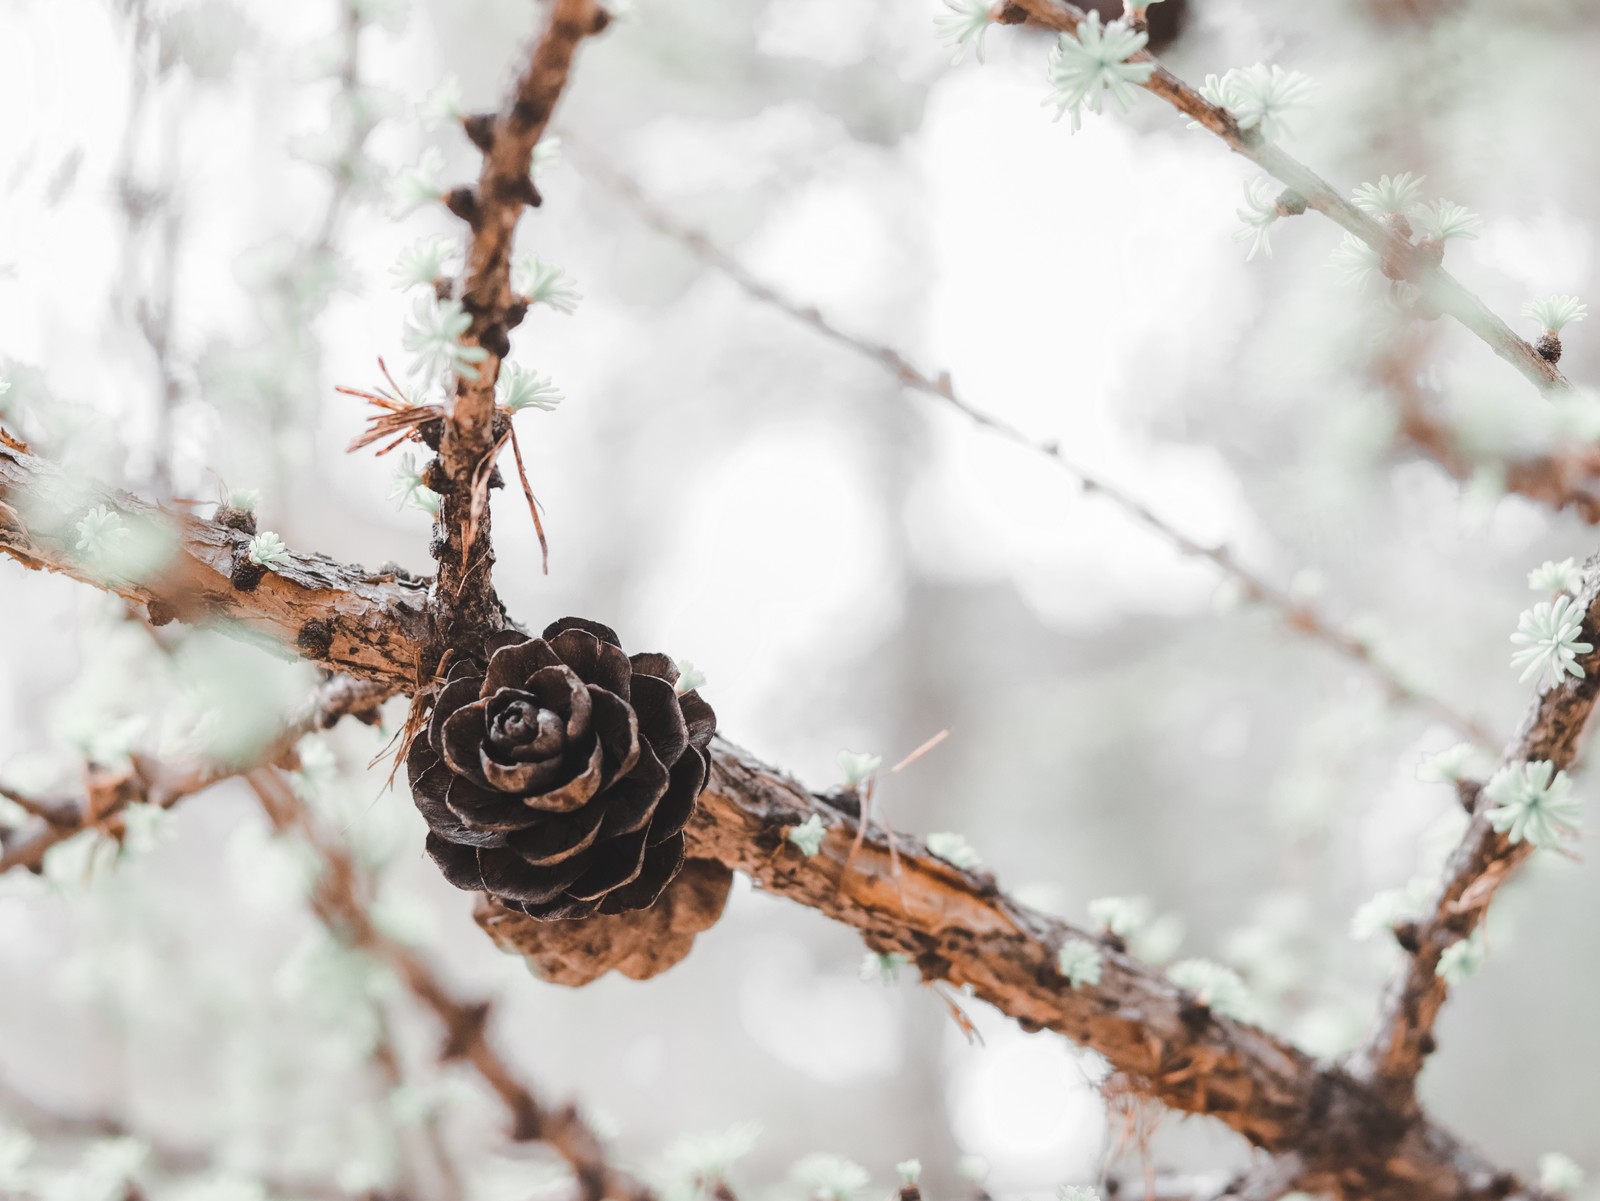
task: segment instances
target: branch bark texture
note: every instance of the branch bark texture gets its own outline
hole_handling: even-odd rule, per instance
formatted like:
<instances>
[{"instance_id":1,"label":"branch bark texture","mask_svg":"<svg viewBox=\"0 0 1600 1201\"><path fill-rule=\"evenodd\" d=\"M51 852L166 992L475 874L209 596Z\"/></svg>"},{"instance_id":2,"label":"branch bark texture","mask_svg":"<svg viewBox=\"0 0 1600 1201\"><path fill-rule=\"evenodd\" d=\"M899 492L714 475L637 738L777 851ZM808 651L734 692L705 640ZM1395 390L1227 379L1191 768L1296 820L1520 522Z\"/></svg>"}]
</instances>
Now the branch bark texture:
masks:
<instances>
[{"instance_id":1,"label":"branch bark texture","mask_svg":"<svg viewBox=\"0 0 1600 1201\"><path fill-rule=\"evenodd\" d=\"M44 459L0 443L0 551L32 569L56 572L107 590L145 608L152 625L174 620L222 627L274 649L288 648L343 675L414 689L432 625L426 582L393 570L373 572L316 554L290 552L267 571L249 562L250 531L158 508L124 492L102 489L76 481ZM78 547L77 524L94 508L101 505L163 546L165 561L133 579L95 571Z\"/></svg>"}]
</instances>

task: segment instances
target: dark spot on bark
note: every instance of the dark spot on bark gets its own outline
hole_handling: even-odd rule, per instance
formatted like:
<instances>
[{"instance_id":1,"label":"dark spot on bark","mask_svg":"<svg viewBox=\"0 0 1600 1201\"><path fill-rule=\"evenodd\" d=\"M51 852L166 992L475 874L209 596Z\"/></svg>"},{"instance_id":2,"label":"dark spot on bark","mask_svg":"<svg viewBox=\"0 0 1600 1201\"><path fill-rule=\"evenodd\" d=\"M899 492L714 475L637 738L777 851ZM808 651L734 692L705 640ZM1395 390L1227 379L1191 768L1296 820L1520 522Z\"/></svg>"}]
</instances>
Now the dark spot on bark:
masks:
<instances>
[{"instance_id":1,"label":"dark spot on bark","mask_svg":"<svg viewBox=\"0 0 1600 1201\"><path fill-rule=\"evenodd\" d=\"M222 504L216 509L215 520L228 528L253 536L258 532L255 514L251 511Z\"/></svg>"},{"instance_id":2,"label":"dark spot on bark","mask_svg":"<svg viewBox=\"0 0 1600 1201\"><path fill-rule=\"evenodd\" d=\"M513 106L510 114L512 127L519 132L525 132L544 122L549 114L549 106L542 100L519 99Z\"/></svg>"},{"instance_id":3,"label":"dark spot on bark","mask_svg":"<svg viewBox=\"0 0 1600 1201\"><path fill-rule=\"evenodd\" d=\"M1120 954L1127 951L1126 941L1118 935L1106 929L1100 936L1100 942L1107 948Z\"/></svg>"},{"instance_id":4,"label":"dark spot on bark","mask_svg":"<svg viewBox=\"0 0 1600 1201\"><path fill-rule=\"evenodd\" d=\"M412 583L418 582L423 578L416 575L401 565L391 560L380 565L378 572L379 577L389 577L396 581Z\"/></svg>"},{"instance_id":5,"label":"dark spot on bark","mask_svg":"<svg viewBox=\"0 0 1600 1201\"><path fill-rule=\"evenodd\" d=\"M438 457L429 460L421 472L421 480L424 485L434 491L442 494L447 490L449 483L448 477L444 474L442 462Z\"/></svg>"},{"instance_id":6,"label":"dark spot on bark","mask_svg":"<svg viewBox=\"0 0 1600 1201\"><path fill-rule=\"evenodd\" d=\"M1030 1019L1019 1017L1015 1020L1018 1026L1025 1034L1035 1034L1043 1031L1045 1027L1039 1023Z\"/></svg>"},{"instance_id":7,"label":"dark spot on bark","mask_svg":"<svg viewBox=\"0 0 1600 1201\"><path fill-rule=\"evenodd\" d=\"M842 788L835 791L816 795L816 799L837 811L858 819L861 813L860 798L854 789Z\"/></svg>"},{"instance_id":8,"label":"dark spot on bark","mask_svg":"<svg viewBox=\"0 0 1600 1201\"><path fill-rule=\"evenodd\" d=\"M249 592L255 590L267 573L267 569L251 561L245 546L241 545L236 550L229 581L236 591Z\"/></svg>"},{"instance_id":9,"label":"dark spot on bark","mask_svg":"<svg viewBox=\"0 0 1600 1201\"><path fill-rule=\"evenodd\" d=\"M1437 1043L1435 1038L1430 1032L1424 1032L1421 1036L1418 1042L1418 1049L1420 1054L1424 1057L1432 1055L1437 1049Z\"/></svg>"},{"instance_id":10,"label":"dark spot on bark","mask_svg":"<svg viewBox=\"0 0 1600 1201\"><path fill-rule=\"evenodd\" d=\"M503 325L495 324L488 327L480 334L479 344L497 358L504 359L510 354L510 344L508 335Z\"/></svg>"},{"instance_id":11,"label":"dark spot on bark","mask_svg":"<svg viewBox=\"0 0 1600 1201\"><path fill-rule=\"evenodd\" d=\"M320 619L310 619L303 624L296 636L296 645L299 650L310 657L325 658L332 647L333 631L329 623Z\"/></svg>"},{"instance_id":12,"label":"dark spot on bark","mask_svg":"<svg viewBox=\"0 0 1600 1201\"><path fill-rule=\"evenodd\" d=\"M1315 1079L1308 1099L1306 1116L1308 1125L1315 1125L1323 1120L1331 1105L1333 1087L1331 1077L1319 1074Z\"/></svg>"},{"instance_id":13,"label":"dark spot on bark","mask_svg":"<svg viewBox=\"0 0 1600 1201\"><path fill-rule=\"evenodd\" d=\"M1199 1033L1211 1020L1211 1010L1190 993L1182 993L1180 1001L1179 1016L1184 1025L1193 1033Z\"/></svg>"},{"instance_id":14,"label":"dark spot on bark","mask_svg":"<svg viewBox=\"0 0 1600 1201\"><path fill-rule=\"evenodd\" d=\"M510 305L505 314L505 325L508 330L517 328L525 318L529 308L528 302L519 301Z\"/></svg>"},{"instance_id":15,"label":"dark spot on bark","mask_svg":"<svg viewBox=\"0 0 1600 1201\"><path fill-rule=\"evenodd\" d=\"M491 1006L483 1001L461 1006L452 1014L446 1040L439 1057L446 1062L465 1058L482 1038Z\"/></svg>"},{"instance_id":16,"label":"dark spot on bark","mask_svg":"<svg viewBox=\"0 0 1600 1201\"><path fill-rule=\"evenodd\" d=\"M482 215L478 200L473 190L467 187L456 187L445 195L445 204L449 211L467 223L475 232L479 229Z\"/></svg>"},{"instance_id":17,"label":"dark spot on bark","mask_svg":"<svg viewBox=\"0 0 1600 1201\"><path fill-rule=\"evenodd\" d=\"M1416 923L1411 921L1403 921L1395 924L1392 928L1392 932L1398 945L1409 954L1416 954L1420 949L1419 932Z\"/></svg>"},{"instance_id":18,"label":"dark spot on bark","mask_svg":"<svg viewBox=\"0 0 1600 1201\"><path fill-rule=\"evenodd\" d=\"M443 422L439 418L421 423L417 428L417 433L425 445L435 452L439 452L443 431Z\"/></svg>"},{"instance_id":19,"label":"dark spot on bark","mask_svg":"<svg viewBox=\"0 0 1600 1201\"><path fill-rule=\"evenodd\" d=\"M171 606L159 600L151 599L146 605L148 623L152 626L159 627L169 624L175 620L177 616L176 610Z\"/></svg>"},{"instance_id":20,"label":"dark spot on bark","mask_svg":"<svg viewBox=\"0 0 1600 1201\"><path fill-rule=\"evenodd\" d=\"M429 552L434 559L440 560L450 553L449 542L446 532L441 528L436 526L430 539Z\"/></svg>"},{"instance_id":21,"label":"dark spot on bark","mask_svg":"<svg viewBox=\"0 0 1600 1201\"><path fill-rule=\"evenodd\" d=\"M542 197L532 179L526 175L498 179L495 184L496 195L506 202L535 207L542 206Z\"/></svg>"},{"instance_id":22,"label":"dark spot on bark","mask_svg":"<svg viewBox=\"0 0 1600 1201\"><path fill-rule=\"evenodd\" d=\"M513 1102L514 1117L511 1133L512 1141L529 1142L538 1141L542 1134L541 1116L531 1098L524 1095L518 1095ZM593 1195L602 1195L603 1190Z\"/></svg>"},{"instance_id":23,"label":"dark spot on bark","mask_svg":"<svg viewBox=\"0 0 1600 1201\"><path fill-rule=\"evenodd\" d=\"M591 34L596 35L603 33L609 26L612 20L612 14L606 9L601 7L596 10L591 28Z\"/></svg>"},{"instance_id":24,"label":"dark spot on bark","mask_svg":"<svg viewBox=\"0 0 1600 1201\"><path fill-rule=\"evenodd\" d=\"M1559 362L1562 355L1562 345L1559 335L1547 331L1539 339L1535 345L1536 350L1541 359L1552 364Z\"/></svg>"},{"instance_id":25,"label":"dark spot on bark","mask_svg":"<svg viewBox=\"0 0 1600 1201\"><path fill-rule=\"evenodd\" d=\"M494 141L494 125L495 115L491 113L475 113L463 117L461 122L464 131L472 144L485 154L491 153Z\"/></svg>"}]
</instances>

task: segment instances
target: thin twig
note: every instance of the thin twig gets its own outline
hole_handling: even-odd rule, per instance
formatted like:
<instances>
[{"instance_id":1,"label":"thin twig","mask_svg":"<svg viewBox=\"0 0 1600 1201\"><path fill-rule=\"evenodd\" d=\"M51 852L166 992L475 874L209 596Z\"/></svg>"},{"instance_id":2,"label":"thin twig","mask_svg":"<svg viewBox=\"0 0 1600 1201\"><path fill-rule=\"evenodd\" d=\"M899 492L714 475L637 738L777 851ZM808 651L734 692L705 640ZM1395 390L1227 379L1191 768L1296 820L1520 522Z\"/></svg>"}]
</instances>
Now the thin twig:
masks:
<instances>
[{"instance_id":1,"label":"thin twig","mask_svg":"<svg viewBox=\"0 0 1600 1201\"><path fill-rule=\"evenodd\" d=\"M1408 955L1386 990L1371 1035L1347 1062L1350 1075L1378 1089L1394 1105L1405 1110L1415 1106L1414 1084L1427 1056L1437 1047L1433 1029L1450 987L1437 971L1445 950L1479 930L1496 893L1535 849L1528 841L1514 843L1491 825L1486 814L1494 806L1481 789L1472 789L1473 816L1420 920L1397 929L1397 938ZM1501 754L1499 768L1546 760L1559 771L1572 765L1600 692L1600 649L1577 659L1585 677L1565 677L1554 687L1542 687L1533 699L1517 733ZM1585 564L1585 588L1575 600L1585 616L1581 638L1598 645L1595 634L1600 625L1600 555Z\"/></svg>"},{"instance_id":2,"label":"thin twig","mask_svg":"<svg viewBox=\"0 0 1600 1201\"><path fill-rule=\"evenodd\" d=\"M128 805L138 803L167 808L261 763L273 763L292 753L295 744L309 732L330 727L344 715L367 712L395 693L394 687L337 678L326 683L307 712L284 728L252 763L240 766L206 763L179 766L159 764L135 755L129 770L119 771L93 766L86 771L88 799L82 804L71 804L71 820L53 820L41 813L42 823L12 840L0 850L0 874L19 867L38 872L49 849L91 828L119 834L122 812ZM0 793L28 808L15 792L7 788ZM58 815L65 818L65 804Z\"/></svg>"},{"instance_id":3,"label":"thin twig","mask_svg":"<svg viewBox=\"0 0 1600 1201\"><path fill-rule=\"evenodd\" d=\"M1292 190L1301 199L1373 248L1394 274L1418 287L1436 310L1452 316L1544 393L1566 390L1571 386L1556 366L1540 356L1534 346L1516 334L1476 296L1423 250L1377 222L1305 165L1254 130L1243 130L1228 111L1211 103L1146 51L1140 51L1128 61L1155 64L1155 70L1143 87L1221 139L1230 149L1251 161ZM1022 13L1035 24L1064 33L1074 33L1087 14L1064 0L1008 0L1007 11Z\"/></svg>"},{"instance_id":4,"label":"thin twig","mask_svg":"<svg viewBox=\"0 0 1600 1201\"><path fill-rule=\"evenodd\" d=\"M1482 724L1449 703L1408 683L1397 669L1387 663L1369 640L1357 635L1239 561L1227 546L1208 545L1173 525L1133 494L1070 460L1056 441L1039 441L1008 422L972 405L956 392L948 373L934 378L895 349L847 331L810 306L795 301L749 271L743 264L700 232L680 222L642 192L638 184L584 148L575 148L572 155L585 171L625 201L650 226L681 245L755 299L786 314L839 345L879 364L905 386L947 404L979 427L1046 458L1077 481L1086 493L1098 494L1186 554L1208 560L1239 585L1245 597L1275 610L1291 629L1308 636L1361 665L1393 699L1410 704L1484 746L1497 741Z\"/></svg>"},{"instance_id":5,"label":"thin twig","mask_svg":"<svg viewBox=\"0 0 1600 1201\"><path fill-rule=\"evenodd\" d=\"M368 911L373 887L345 845L314 816L275 767L261 767L245 777L273 824L281 832L297 832L313 850L323 865L311 897L312 909L336 937L365 951L392 970L408 990L436 1015L445 1032L444 1059L464 1058L499 1097L511 1120L512 1139L545 1142L568 1163L586 1201L649 1201L649 1190L610 1164L601 1140L573 1105L555 1107L542 1102L487 1039L488 1003L456 998L435 968L420 953L382 933Z\"/></svg>"}]
</instances>

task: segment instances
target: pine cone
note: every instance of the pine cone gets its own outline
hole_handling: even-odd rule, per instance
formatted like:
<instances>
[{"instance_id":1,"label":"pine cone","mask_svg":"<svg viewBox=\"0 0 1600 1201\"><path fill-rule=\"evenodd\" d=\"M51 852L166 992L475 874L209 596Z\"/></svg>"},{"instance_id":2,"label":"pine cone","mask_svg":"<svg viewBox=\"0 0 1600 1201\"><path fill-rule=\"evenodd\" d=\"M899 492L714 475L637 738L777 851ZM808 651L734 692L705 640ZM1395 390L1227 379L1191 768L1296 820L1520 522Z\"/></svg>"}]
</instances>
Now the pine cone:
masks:
<instances>
[{"instance_id":1,"label":"pine cone","mask_svg":"<svg viewBox=\"0 0 1600 1201\"><path fill-rule=\"evenodd\" d=\"M676 695L677 668L662 654L625 655L613 630L580 618L562 618L533 640L509 630L490 638L482 662L459 660L451 666L425 731L413 740L406 761L414 801L431 829L425 847L452 885L489 893L508 907L544 921L641 910L653 904L684 863L684 828L707 781L715 713L695 692Z\"/></svg>"},{"instance_id":2,"label":"pine cone","mask_svg":"<svg viewBox=\"0 0 1600 1201\"><path fill-rule=\"evenodd\" d=\"M633 980L649 980L687 957L698 934L710 928L720 917L732 884L732 871L715 860L689 859L655 905L646 910L569 922L538 922L488 896L479 896L475 919L503 950L523 956L534 974L547 981L571 987L585 986L612 969Z\"/></svg>"}]
</instances>

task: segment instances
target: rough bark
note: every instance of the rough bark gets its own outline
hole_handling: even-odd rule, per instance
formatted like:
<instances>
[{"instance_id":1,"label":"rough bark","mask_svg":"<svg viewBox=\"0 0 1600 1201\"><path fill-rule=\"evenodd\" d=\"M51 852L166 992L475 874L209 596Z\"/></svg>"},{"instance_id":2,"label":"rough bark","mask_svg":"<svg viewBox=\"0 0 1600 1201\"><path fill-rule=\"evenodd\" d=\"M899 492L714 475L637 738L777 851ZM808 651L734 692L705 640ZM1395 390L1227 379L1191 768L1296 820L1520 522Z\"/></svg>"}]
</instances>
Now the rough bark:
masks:
<instances>
[{"instance_id":1,"label":"rough bark","mask_svg":"<svg viewBox=\"0 0 1600 1201\"><path fill-rule=\"evenodd\" d=\"M69 479L56 465L8 445L0 445L0 550L31 569L58 572L112 592L145 609L152 625L174 620L221 627L274 649L284 648L340 674L415 688L431 632L428 583L393 570L375 572L336 562L323 555L293 552L267 571L248 562L249 532L220 523L161 509L126 493L98 488ZM76 549L76 524L97 504L170 535L171 551L165 564L146 579L103 578Z\"/></svg>"},{"instance_id":2,"label":"rough bark","mask_svg":"<svg viewBox=\"0 0 1600 1201\"><path fill-rule=\"evenodd\" d=\"M1519 1194L1519 1186L1453 1137L1412 1112L1401 1113L1341 1070L1327 1067L1264 1031L1213 1015L1157 971L1102 940L1103 972L1098 986L1074 989L1056 970L1056 952L1067 939L1098 937L1026 908L1001 893L989 872L965 872L936 859L917 840L872 829L851 858L859 827L849 799L817 797L783 774L719 738L710 785L690 829L690 854L715 858L751 876L764 890L787 897L859 930L870 948L909 955L925 977L964 986L1029 1029L1052 1029L1102 1054L1143 1092L1182 1112L1211 1115L1269 1153L1298 1153L1304 1164L1300 1187L1356 1197L1489 1201ZM816 813L828 829L818 854L808 858L785 839L786 831Z\"/></svg>"}]
</instances>

